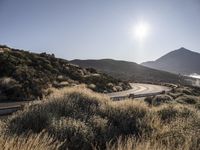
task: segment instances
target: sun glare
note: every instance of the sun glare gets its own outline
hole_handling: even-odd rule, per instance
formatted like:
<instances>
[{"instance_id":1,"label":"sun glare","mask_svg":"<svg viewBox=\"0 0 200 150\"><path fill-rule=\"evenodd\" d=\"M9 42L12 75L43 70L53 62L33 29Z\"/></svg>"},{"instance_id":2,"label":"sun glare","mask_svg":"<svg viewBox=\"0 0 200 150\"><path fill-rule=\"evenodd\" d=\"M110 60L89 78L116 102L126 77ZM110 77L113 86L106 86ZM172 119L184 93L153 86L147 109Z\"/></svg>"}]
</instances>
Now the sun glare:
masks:
<instances>
[{"instance_id":1,"label":"sun glare","mask_svg":"<svg viewBox=\"0 0 200 150\"><path fill-rule=\"evenodd\" d=\"M140 40L142 40L148 36L149 32L149 25L146 23L143 22L136 24L134 28L133 33L135 37L136 38Z\"/></svg>"}]
</instances>

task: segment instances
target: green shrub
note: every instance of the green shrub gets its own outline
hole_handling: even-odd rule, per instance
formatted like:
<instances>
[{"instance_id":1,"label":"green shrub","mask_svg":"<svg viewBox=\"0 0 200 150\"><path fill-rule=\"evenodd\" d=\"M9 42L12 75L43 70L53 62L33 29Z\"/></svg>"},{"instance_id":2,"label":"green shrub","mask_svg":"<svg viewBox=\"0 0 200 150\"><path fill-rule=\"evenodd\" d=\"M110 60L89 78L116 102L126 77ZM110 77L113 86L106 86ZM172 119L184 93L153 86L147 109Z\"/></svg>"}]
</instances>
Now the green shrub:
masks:
<instances>
[{"instance_id":1,"label":"green shrub","mask_svg":"<svg viewBox=\"0 0 200 150\"><path fill-rule=\"evenodd\" d=\"M195 104L199 102L200 102L200 98L195 96L183 95L185 96L181 96L176 99L177 102L184 104Z\"/></svg>"},{"instance_id":2,"label":"green shrub","mask_svg":"<svg viewBox=\"0 0 200 150\"><path fill-rule=\"evenodd\" d=\"M170 103L174 101L174 100L171 96L167 95L159 95L152 97L148 97L144 99L144 101L151 105L157 106L165 103Z\"/></svg>"},{"instance_id":3,"label":"green shrub","mask_svg":"<svg viewBox=\"0 0 200 150\"><path fill-rule=\"evenodd\" d=\"M102 110L101 115L103 118L107 118L108 119L110 124L108 132L108 137L110 138L121 135L127 135L132 134L138 136L143 132L147 133L152 131L152 128L150 120L152 116L151 111L147 109L147 107L144 103L136 102L125 102L127 103L123 103L107 105L105 109Z\"/></svg>"},{"instance_id":4,"label":"green shrub","mask_svg":"<svg viewBox=\"0 0 200 150\"><path fill-rule=\"evenodd\" d=\"M62 146L63 148L67 146L70 149L86 149L91 148L91 143L94 138L93 132L92 132L91 128L87 126L84 122L70 118L66 118L62 117L58 119L60 120L52 120L51 126L48 129L49 133L55 137L62 141L66 141Z\"/></svg>"},{"instance_id":5,"label":"green shrub","mask_svg":"<svg viewBox=\"0 0 200 150\"><path fill-rule=\"evenodd\" d=\"M49 125L51 117L49 116L51 115L50 112L45 111L41 106L33 106L32 108L30 107L26 110L22 112L20 112L14 116L10 119L9 118L8 128L9 128L11 132L20 134L25 132L28 131L39 132L46 128Z\"/></svg>"},{"instance_id":6,"label":"green shrub","mask_svg":"<svg viewBox=\"0 0 200 150\"><path fill-rule=\"evenodd\" d=\"M175 92L177 93L175 93L171 92L167 94L172 97L174 99L178 98L179 97L185 95L183 93L179 93Z\"/></svg>"},{"instance_id":7,"label":"green shrub","mask_svg":"<svg viewBox=\"0 0 200 150\"><path fill-rule=\"evenodd\" d=\"M190 117L195 118L197 117L195 116L198 116L194 110L187 107L186 106L178 105L172 106L174 105L167 105L169 106L165 106L158 109L161 109L157 111L159 112L157 112L160 117L162 121L166 122L170 122L175 120L177 118L184 118L186 119Z\"/></svg>"},{"instance_id":8,"label":"green shrub","mask_svg":"<svg viewBox=\"0 0 200 150\"><path fill-rule=\"evenodd\" d=\"M93 131L95 139L99 144L100 145L106 144L104 143L107 141L109 124L109 120L106 118L102 118L101 116L95 115L93 117L92 115L88 121L89 124Z\"/></svg>"},{"instance_id":9,"label":"green shrub","mask_svg":"<svg viewBox=\"0 0 200 150\"><path fill-rule=\"evenodd\" d=\"M15 80L11 78L7 77L2 77L4 78L0 78L0 86L1 96L0 101L6 101L17 100L15 101L21 100L24 96L24 94L22 90L21 85Z\"/></svg>"},{"instance_id":10,"label":"green shrub","mask_svg":"<svg viewBox=\"0 0 200 150\"><path fill-rule=\"evenodd\" d=\"M176 92L182 93L188 95L192 95L192 90L186 87L183 87L176 89Z\"/></svg>"}]
</instances>

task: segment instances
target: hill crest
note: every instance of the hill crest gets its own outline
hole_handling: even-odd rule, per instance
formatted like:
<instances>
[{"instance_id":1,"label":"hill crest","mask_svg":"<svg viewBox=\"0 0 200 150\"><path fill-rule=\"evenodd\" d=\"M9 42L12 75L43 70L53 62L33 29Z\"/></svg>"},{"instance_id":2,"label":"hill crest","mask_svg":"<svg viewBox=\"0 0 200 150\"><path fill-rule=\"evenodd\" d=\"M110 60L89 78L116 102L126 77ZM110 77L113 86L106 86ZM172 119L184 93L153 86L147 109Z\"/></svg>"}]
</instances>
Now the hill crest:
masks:
<instances>
[{"instance_id":1,"label":"hill crest","mask_svg":"<svg viewBox=\"0 0 200 150\"><path fill-rule=\"evenodd\" d=\"M82 68L77 65L70 64L69 61L55 57L54 54L41 53L39 54L17 49L10 48L6 46L0 46L1 53L0 54L0 101L9 100L32 100L37 98L41 98L48 93L47 89L52 87L59 88L66 86L73 86L79 84L85 84L91 89L95 91L104 93L125 90L130 88L130 85L126 82L114 78L108 75L98 72L94 69L90 68Z\"/></svg>"}]
</instances>

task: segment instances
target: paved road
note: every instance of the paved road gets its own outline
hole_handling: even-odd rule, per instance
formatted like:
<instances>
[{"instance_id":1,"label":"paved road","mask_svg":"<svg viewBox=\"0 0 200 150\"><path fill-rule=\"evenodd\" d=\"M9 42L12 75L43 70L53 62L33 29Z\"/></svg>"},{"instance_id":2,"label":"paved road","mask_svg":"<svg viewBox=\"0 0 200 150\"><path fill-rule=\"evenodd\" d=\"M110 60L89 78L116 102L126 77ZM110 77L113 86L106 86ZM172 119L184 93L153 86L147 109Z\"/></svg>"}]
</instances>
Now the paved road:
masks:
<instances>
[{"instance_id":1,"label":"paved road","mask_svg":"<svg viewBox=\"0 0 200 150\"><path fill-rule=\"evenodd\" d=\"M165 91L167 92L171 90L171 88L164 86L158 85L148 84L134 83L130 83L130 84L132 88L132 89L125 91L111 93L107 94L108 96L112 98L119 97L125 97L131 94L134 94L136 96L142 95L143 96L151 94L161 93L159 92Z\"/></svg>"},{"instance_id":2,"label":"paved road","mask_svg":"<svg viewBox=\"0 0 200 150\"><path fill-rule=\"evenodd\" d=\"M116 99L120 98L127 97L131 94L134 94L134 96L143 97L148 96L150 94L158 94L160 92L165 91L167 92L171 90L171 88L164 86L149 84L134 83L130 83L132 89L125 91L111 93L107 94L110 97L114 99L116 98ZM26 103L27 102L13 102L9 103L0 103L0 115L7 114L11 112L15 111L20 108L16 108L16 107L20 107L20 105L22 105Z\"/></svg>"}]
</instances>

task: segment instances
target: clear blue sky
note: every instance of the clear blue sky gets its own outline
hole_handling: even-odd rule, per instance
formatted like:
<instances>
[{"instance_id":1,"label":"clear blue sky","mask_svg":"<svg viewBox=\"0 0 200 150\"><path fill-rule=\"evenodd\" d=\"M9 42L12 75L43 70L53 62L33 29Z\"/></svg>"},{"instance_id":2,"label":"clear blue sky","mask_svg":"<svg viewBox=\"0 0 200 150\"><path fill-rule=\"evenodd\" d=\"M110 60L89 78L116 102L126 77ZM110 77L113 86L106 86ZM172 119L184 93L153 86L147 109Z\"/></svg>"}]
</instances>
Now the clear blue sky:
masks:
<instances>
[{"instance_id":1,"label":"clear blue sky","mask_svg":"<svg viewBox=\"0 0 200 150\"><path fill-rule=\"evenodd\" d=\"M5 44L12 47L38 52L42 52L46 51L54 54L58 57L69 59L84 59L109 58L133 61L138 63L149 60L153 60L170 51L181 47L200 52L200 0L0 0L0 44ZM132 29L140 20L147 22L150 27L150 33L142 43L129 34Z\"/></svg>"}]
</instances>

